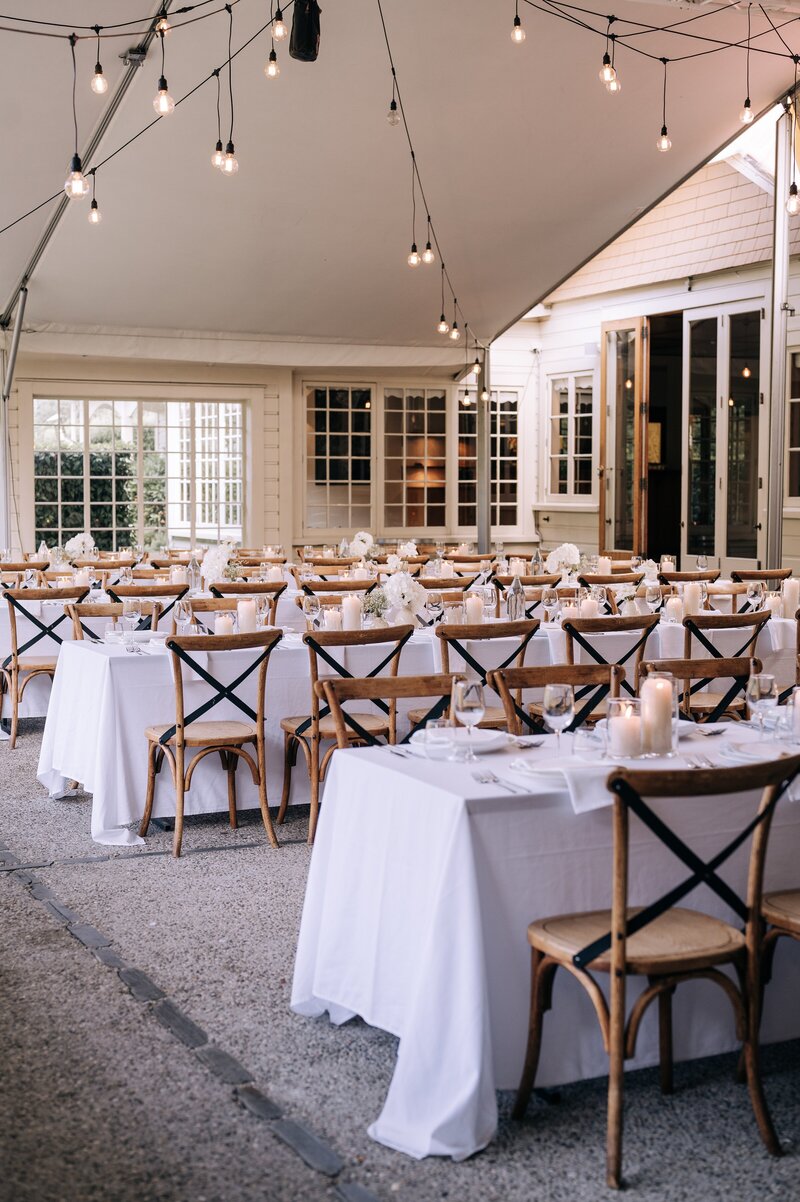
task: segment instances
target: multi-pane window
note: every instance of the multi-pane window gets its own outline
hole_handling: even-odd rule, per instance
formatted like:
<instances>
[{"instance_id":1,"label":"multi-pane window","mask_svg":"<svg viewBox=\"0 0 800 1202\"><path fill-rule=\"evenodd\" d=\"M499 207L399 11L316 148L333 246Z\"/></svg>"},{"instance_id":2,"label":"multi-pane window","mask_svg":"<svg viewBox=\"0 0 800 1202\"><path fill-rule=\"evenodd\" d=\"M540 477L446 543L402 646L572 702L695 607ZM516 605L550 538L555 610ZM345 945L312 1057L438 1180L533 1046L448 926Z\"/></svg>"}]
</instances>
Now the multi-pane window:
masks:
<instances>
[{"instance_id":1,"label":"multi-pane window","mask_svg":"<svg viewBox=\"0 0 800 1202\"><path fill-rule=\"evenodd\" d=\"M445 491L446 451L446 395L442 389L414 389L392 388L384 391L384 525L391 529L444 528L446 524Z\"/></svg>"},{"instance_id":2,"label":"multi-pane window","mask_svg":"<svg viewBox=\"0 0 800 1202\"><path fill-rule=\"evenodd\" d=\"M517 390L492 390L490 402L490 460L491 464L490 519L492 527L516 527L518 520L518 410L519 396ZM475 392L461 391L458 402L458 486L457 523L459 527L475 527L477 518L477 418Z\"/></svg>"},{"instance_id":3,"label":"multi-pane window","mask_svg":"<svg viewBox=\"0 0 800 1202\"><path fill-rule=\"evenodd\" d=\"M800 498L800 353L793 353L791 357L790 392L788 407L788 444L787 463L788 471L787 496L796 499Z\"/></svg>"},{"instance_id":4,"label":"multi-pane window","mask_svg":"<svg viewBox=\"0 0 800 1202\"><path fill-rule=\"evenodd\" d=\"M243 405L238 402L192 402L34 398L34 488L36 541L64 542L81 530L91 531L100 550L113 550L138 542L149 548L243 538Z\"/></svg>"},{"instance_id":5,"label":"multi-pane window","mask_svg":"<svg viewBox=\"0 0 800 1202\"><path fill-rule=\"evenodd\" d=\"M306 491L305 522L308 529L371 529L372 389L361 386L311 386L306 387Z\"/></svg>"},{"instance_id":6,"label":"multi-pane window","mask_svg":"<svg viewBox=\"0 0 800 1202\"><path fill-rule=\"evenodd\" d=\"M591 376L572 375L550 380L549 447L549 494L555 497L591 496L593 489L593 385Z\"/></svg>"}]
</instances>

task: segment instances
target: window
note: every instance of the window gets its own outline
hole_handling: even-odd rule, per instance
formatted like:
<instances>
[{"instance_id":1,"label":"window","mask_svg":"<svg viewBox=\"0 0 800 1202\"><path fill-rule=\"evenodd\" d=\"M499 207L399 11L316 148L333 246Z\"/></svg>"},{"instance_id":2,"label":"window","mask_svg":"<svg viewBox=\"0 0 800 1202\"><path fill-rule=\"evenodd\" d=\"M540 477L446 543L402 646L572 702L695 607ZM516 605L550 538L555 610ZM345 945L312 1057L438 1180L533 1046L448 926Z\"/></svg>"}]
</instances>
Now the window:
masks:
<instances>
[{"instance_id":1,"label":"window","mask_svg":"<svg viewBox=\"0 0 800 1202\"><path fill-rule=\"evenodd\" d=\"M788 407L788 452L787 456L788 478L787 496L793 499L800 499L800 353L793 353L791 357L790 384L790 393Z\"/></svg>"},{"instance_id":2,"label":"window","mask_svg":"<svg viewBox=\"0 0 800 1202\"><path fill-rule=\"evenodd\" d=\"M444 528L446 524L445 489L446 453L446 398L444 390L392 388L384 391L384 522L386 527L404 530L420 528Z\"/></svg>"},{"instance_id":3,"label":"window","mask_svg":"<svg viewBox=\"0 0 800 1202\"><path fill-rule=\"evenodd\" d=\"M515 390L492 390L490 402L491 511L490 518L492 527L515 527L518 522L518 417L519 393ZM477 468L477 422L475 392L460 391L458 403L458 483L457 526L462 527L474 527L477 521L476 494Z\"/></svg>"},{"instance_id":4,"label":"window","mask_svg":"<svg viewBox=\"0 0 800 1202\"><path fill-rule=\"evenodd\" d=\"M551 496L568 498L593 495L593 385L591 376L570 375L551 380L550 388L549 447L549 492Z\"/></svg>"},{"instance_id":5,"label":"window","mask_svg":"<svg viewBox=\"0 0 800 1202\"><path fill-rule=\"evenodd\" d=\"M35 540L62 543L81 530L91 531L100 550L115 550L138 541L151 550L168 542L189 547L196 541L241 540L244 520L243 445L243 405L239 402L218 402L56 399L36 397L33 401Z\"/></svg>"},{"instance_id":6,"label":"window","mask_svg":"<svg viewBox=\"0 0 800 1202\"><path fill-rule=\"evenodd\" d=\"M370 529L371 517L372 391L369 387L329 386L307 386L306 391L306 491L305 522L307 529Z\"/></svg>"}]
</instances>

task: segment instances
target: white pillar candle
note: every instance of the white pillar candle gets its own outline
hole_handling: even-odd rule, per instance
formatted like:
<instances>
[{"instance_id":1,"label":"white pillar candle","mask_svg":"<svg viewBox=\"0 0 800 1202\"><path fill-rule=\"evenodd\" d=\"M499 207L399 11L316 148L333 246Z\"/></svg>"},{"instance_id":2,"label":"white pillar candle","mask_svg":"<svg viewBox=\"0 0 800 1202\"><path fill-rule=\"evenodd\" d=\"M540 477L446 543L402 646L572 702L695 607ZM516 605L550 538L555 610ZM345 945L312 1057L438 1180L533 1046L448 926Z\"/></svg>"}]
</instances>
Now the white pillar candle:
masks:
<instances>
[{"instance_id":1,"label":"white pillar candle","mask_svg":"<svg viewBox=\"0 0 800 1202\"><path fill-rule=\"evenodd\" d=\"M281 583L283 579L283 568L279 565L273 565L268 568L267 579L269 583Z\"/></svg>"},{"instance_id":2,"label":"white pillar candle","mask_svg":"<svg viewBox=\"0 0 800 1202\"><path fill-rule=\"evenodd\" d=\"M676 596L671 596L666 599L664 606L664 611L665 619L669 622L681 622L683 618L683 604L680 597Z\"/></svg>"},{"instance_id":3,"label":"white pillar candle","mask_svg":"<svg viewBox=\"0 0 800 1202\"><path fill-rule=\"evenodd\" d=\"M216 636L229 636L234 633L232 616L228 613L218 613L215 618L215 622L214 631Z\"/></svg>"},{"instance_id":4,"label":"white pillar candle","mask_svg":"<svg viewBox=\"0 0 800 1202\"><path fill-rule=\"evenodd\" d=\"M595 618L599 616L599 602L593 598L586 598L581 604L580 614L582 618Z\"/></svg>"},{"instance_id":5,"label":"white pillar candle","mask_svg":"<svg viewBox=\"0 0 800 1202\"><path fill-rule=\"evenodd\" d=\"M661 561L661 572L670 572L670 573L675 571L675 560L670 557L663 557Z\"/></svg>"},{"instance_id":6,"label":"white pillar candle","mask_svg":"<svg viewBox=\"0 0 800 1202\"><path fill-rule=\"evenodd\" d=\"M482 598L468 594L466 600L466 621L467 625L482 623L483 613L483 603Z\"/></svg>"},{"instance_id":7,"label":"white pillar candle","mask_svg":"<svg viewBox=\"0 0 800 1202\"><path fill-rule=\"evenodd\" d=\"M328 630L342 630L342 611L336 606L325 607L324 614L324 628Z\"/></svg>"},{"instance_id":8,"label":"white pillar candle","mask_svg":"<svg viewBox=\"0 0 800 1202\"><path fill-rule=\"evenodd\" d=\"M579 617L579 612L577 606L573 604L567 604L562 609L562 620L574 619Z\"/></svg>"},{"instance_id":9,"label":"white pillar candle","mask_svg":"<svg viewBox=\"0 0 800 1202\"><path fill-rule=\"evenodd\" d=\"M342 605L342 628L345 630L359 630L361 626L361 600L359 596L348 596L343 598Z\"/></svg>"},{"instance_id":10,"label":"white pillar candle","mask_svg":"<svg viewBox=\"0 0 800 1202\"><path fill-rule=\"evenodd\" d=\"M599 556L598 561L597 573L601 575L611 575L612 571L612 561L609 557Z\"/></svg>"},{"instance_id":11,"label":"white pillar candle","mask_svg":"<svg viewBox=\"0 0 800 1202\"><path fill-rule=\"evenodd\" d=\"M684 587L683 594L684 611L686 615L698 614L702 606L702 590L699 582L687 582Z\"/></svg>"},{"instance_id":12,"label":"white pillar candle","mask_svg":"<svg viewBox=\"0 0 800 1202\"><path fill-rule=\"evenodd\" d=\"M441 574L442 578L448 578L452 579L454 577L455 571L453 563L449 561L442 561L441 566Z\"/></svg>"},{"instance_id":13,"label":"white pillar candle","mask_svg":"<svg viewBox=\"0 0 800 1202\"><path fill-rule=\"evenodd\" d=\"M468 552L467 544L462 542L457 548L457 552L461 554L467 554Z\"/></svg>"},{"instance_id":14,"label":"white pillar candle","mask_svg":"<svg viewBox=\"0 0 800 1202\"><path fill-rule=\"evenodd\" d=\"M638 757L641 752L642 743L641 732L641 720L632 708L628 711L609 720L609 750L612 755L623 757Z\"/></svg>"},{"instance_id":15,"label":"white pillar candle","mask_svg":"<svg viewBox=\"0 0 800 1202\"><path fill-rule=\"evenodd\" d=\"M509 571L512 576L518 574L522 576L526 574L526 561L520 557L512 557L509 561Z\"/></svg>"},{"instance_id":16,"label":"white pillar candle","mask_svg":"<svg viewBox=\"0 0 800 1202\"><path fill-rule=\"evenodd\" d=\"M774 617L778 617L782 616L782 608L783 604L781 596L776 593L771 593L767 596L766 607Z\"/></svg>"},{"instance_id":17,"label":"white pillar candle","mask_svg":"<svg viewBox=\"0 0 800 1202\"><path fill-rule=\"evenodd\" d=\"M368 570L364 567L356 567L353 573L353 579L358 580L365 580L369 579L369 574Z\"/></svg>"},{"instance_id":18,"label":"white pillar candle","mask_svg":"<svg viewBox=\"0 0 800 1202\"><path fill-rule=\"evenodd\" d=\"M171 583L183 585L188 583L187 569L182 566L175 566L170 569L170 579Z\"/></svg>"},{"instance_id":19,"label":"white pillar candle","mask_svg":"<svg viewBox=\"0 0 800 1202\"><path fill-rule=\"evenodd\" d=\"M670 753L672 749L672 730L674 695L672 680L655 677L647 677L642 683L639 691L641 702L642 740L642 750L647 753L661 755Z\"/></svg>"},{"instance_id":20,"label":"white pillar candle","mask_svg":"<svg viewBox=\"0 0 800 1202\"><path fill-rule=\"evenodd\" d=\"M244 599L238 601L237 606L238 629L240 634L251 633L255 633L257 628L256 621L256 608L254 599Z\"/></svg>"},{"instance_id":21,"label":"white pillar candle","mask_svg":"<svg viewBox=\"0 0 800 1202\"><path fill-rule=\"evenodd\" d=\"M794 619L797 611L800 606L800 580L789 578L783 582L783 616L786 618Z\"/></svg>"},{"instance_id":22,"label":"white pillar candle","mask_svg":"<svg viewBox=\"0 0 800 1202\"><path fill-rule=\"evenodd\" d=\"M74 581L76 586L88 587L90 583L89 572L88 568L82 568L75 573Z\"/></svg>"}]
</instances>

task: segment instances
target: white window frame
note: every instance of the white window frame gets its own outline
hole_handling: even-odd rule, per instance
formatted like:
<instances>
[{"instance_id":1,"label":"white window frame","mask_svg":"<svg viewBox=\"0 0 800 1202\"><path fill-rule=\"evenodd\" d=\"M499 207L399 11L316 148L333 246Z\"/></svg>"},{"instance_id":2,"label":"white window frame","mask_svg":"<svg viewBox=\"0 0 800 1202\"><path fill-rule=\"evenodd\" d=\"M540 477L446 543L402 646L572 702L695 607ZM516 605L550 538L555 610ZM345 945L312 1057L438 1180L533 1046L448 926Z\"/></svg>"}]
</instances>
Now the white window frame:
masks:
<instances>
[{"instance_id":1,"label":"white window frame","mask_svg":"<svg viewBox=\"0 0 800 1202\"><path fill-rule=\"evenodd\" d=\"M545 503L549 506L562 506L566 508L594 508L597 503L598 412L597 407L598 392L596 372L589 368L549 372L545 378L545 402L542 409L545 424L543 477L543 492ZM591 492L579 493L574 490L575 437L576 423L575 404L576 392L578 385L587 385L591 388L592 400L592 446L590 459L591 469ZM567 383L568 399L568 443L566 457L568 468L568 487L566 492L553 492L551 486L551 470L553 459L553 447L552 434L555 418L553 414L553 392L555 385Z\"/></svg>"},{"instance_id":2,"label":"white window frame","mask_svg":"<svg viewBox=\"0 0 800 1202\"><path fill-rule=\"evenodd\" d=\"M263 484L254 457L263 442L262 427L263 389L233 385L215 385L155 384L136 381L114 381L36 378L18 380L17 385L20 420L19 447L20 479L16 482L20 513L21 540L23 547L33 547L35 537L33 398L54 398L79 401L186 401L198 404L234 401L243 404L243 506L242 541L244 545L256 543L261 535L263 502ZM142 465L140 461L137 468L141 478Z\"/></svg>"},{"instance_id":3,"label":"white window frame","mask_svg":"<svg viewBox=\"0 0 800 1202\"><path fill-rule=\"evenodd\" d=\"M499 524L491 523L491 538L511 539L520 537L520 529L523 519L524 470L523 465L523 431L524 427L523 408L524 389L518 386L497 385L491 387L492 405L501 394L512 394L516 397L517 439L518 448L517 453L516 506L517 521L512 524ZM467 535L475 532L475 525L470 526L459 524L458 517L458 440L459 436L458 418L464 396L468 391L472 401L471 410L475 411L477 405L484 402L476 401L477 393L474 387L468 388L463 385L456 390L456 402L454 408L454 436L455 464L452 472L453 484L452 513L455 533L459 535ZM500 508L499 503L492 503L492 510ZM492 449L490 444L490 460L493 464ZM497 485L500 483L498 474Z\"/></svg>"},{"instance_id":4,"label":"white window frame","mask_svg":"<svg viewBox=\"0 0 800 1202\"><path fill-rule=\"evenodd\" d=\"M790 442L791 420L791 408L794 403L800 406L800 396L792 397L792 361L796 354L800 359L800 346L789 346L787 350L786 395L786 407L784 441L784 454L785 460L783 498L783 513L795 516L800 515L800 493L796 497L789 492L790 479L790 452L799 448L792 448Z\"/></svg>"}]
</instances>

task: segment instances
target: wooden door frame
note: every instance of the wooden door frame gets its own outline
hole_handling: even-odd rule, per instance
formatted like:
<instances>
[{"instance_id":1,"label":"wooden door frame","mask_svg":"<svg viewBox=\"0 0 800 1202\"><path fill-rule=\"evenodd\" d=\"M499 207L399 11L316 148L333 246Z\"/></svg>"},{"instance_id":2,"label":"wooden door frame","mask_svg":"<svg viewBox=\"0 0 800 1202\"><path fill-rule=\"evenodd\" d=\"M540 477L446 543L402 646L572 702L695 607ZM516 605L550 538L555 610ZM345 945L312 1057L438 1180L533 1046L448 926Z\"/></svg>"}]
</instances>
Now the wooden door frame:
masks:
<instances>
[{"instance_id":1,"label":"wooden door frame","mask_svg":"<svg viewBox=\"0 0 800 1202\"><path fill-rule=\"evenodd\" d=\"M607 366L607 334L614 332L633 331L635 335L634 364L634 500L632 553L642 555L646 546L647 528L647 490L648 478L646 426L648 413L649 319L645 316L638 316L630 319L601 323L600 388L601 399L599 441L599 460L598 474L600 481L598 513L599 519L599 549L626 550L630 548L609 548L606 530L606 516L608 435L609 401L607 394L608 373Z\"/></svg>"}]
</instances>

